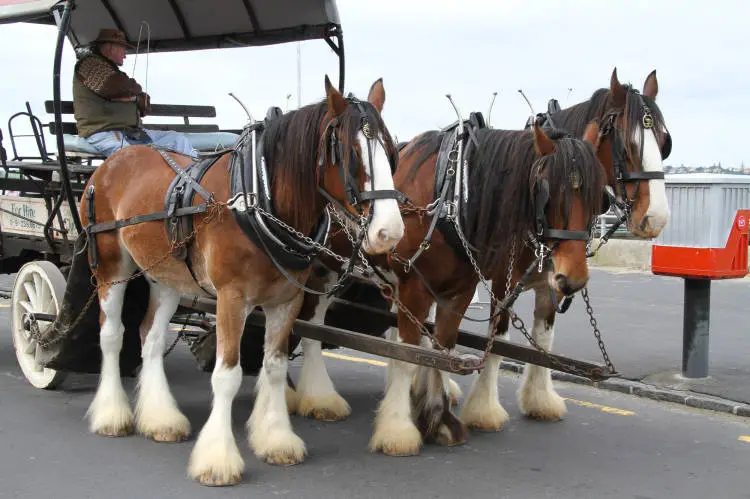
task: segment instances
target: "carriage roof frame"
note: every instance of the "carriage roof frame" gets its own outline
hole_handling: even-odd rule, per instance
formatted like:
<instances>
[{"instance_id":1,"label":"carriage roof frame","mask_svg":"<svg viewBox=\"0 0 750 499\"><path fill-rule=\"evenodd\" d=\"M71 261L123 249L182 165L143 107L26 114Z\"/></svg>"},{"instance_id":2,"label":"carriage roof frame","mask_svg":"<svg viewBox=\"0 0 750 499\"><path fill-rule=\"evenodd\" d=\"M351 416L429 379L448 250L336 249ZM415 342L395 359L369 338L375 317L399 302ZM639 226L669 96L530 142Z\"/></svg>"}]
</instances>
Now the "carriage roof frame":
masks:
<instances>
[{"instance_id":1,"label":"carriage roof frame","mask_svg":"<svg viewBox=\"0 0 750 499\"><path fill-rule=\"evenodd\" d=\"M124 31L129 42L136 47L145 20L150 33L149 52L171 52L261 46L320 39L327 43L339 59L338 91L344 92L345 72L345 54L342 28L335 0L212 0L208 2L188 2L184 0L0 0L0 24L27 23L58 26L58 32L53 65L53 98L55 127L62 128L60 73L63 50L66 38L76 51L89 44L102 28L115 28ZM70 180L62 134L57 134L57 148L62 184L76 228L80 233L82 226Z\"/></svg>"}]
</instances>

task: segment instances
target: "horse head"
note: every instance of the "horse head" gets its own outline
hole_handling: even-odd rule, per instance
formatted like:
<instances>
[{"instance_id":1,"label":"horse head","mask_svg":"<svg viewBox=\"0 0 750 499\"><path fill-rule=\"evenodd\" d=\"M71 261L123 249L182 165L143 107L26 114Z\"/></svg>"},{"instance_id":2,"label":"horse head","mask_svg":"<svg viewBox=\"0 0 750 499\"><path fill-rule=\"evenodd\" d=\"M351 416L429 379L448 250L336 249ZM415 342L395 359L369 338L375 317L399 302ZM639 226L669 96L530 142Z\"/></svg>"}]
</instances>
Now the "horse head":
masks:
<instances>
[{"instance_id":1,"label":"horse head","mask_svg":"<svg viewBox=\"0 0 750 499\"><path fill-rule=\"evenodd\" d=\"M601 193L604 186L604 175L594 149L599 132L598 126L593 123L589 125L582 140L558 130L551 130L548 135L536 122L533 127L534 143L537 157L530 176L531 201L534 209L536 230L532 240L536 246L537 256L550 253L553 270L548 276L551 288L564 295L570 295L582 288L588 281L587 246L592 222L601 209Z\"/></svg>"},{"instance_id":2,"label":"horse head","mask_svg":"<svg viewBox=\"0 0 750 499\"><path fill-rule=\"evenodd\" d=\"M385 99L385 91L381 78L371 85L367 101L360 101L351 95L344 97L330 82L326 75L325 82L328 110L321 124L321 166L319 184L325 197L347 215L350 223L363 239L363 247L368 254L386 253L396 246L404 234L404 226L398 203L402 196L395 188L392 177L396 167L397 155L396 148L381 115ZM359 230L367 230L362 235Z\"/></svg>"},{"instance_id":3,"label":"horse head","mask_svg":"<svg viewBox=\"0 0 750 499\"><path fill-rule=\"evenodd\" d=\"M658 91L658 84L655 70L650 73L644 83L642 93L630 86L619 83L616 67L611 76L609 91L604 110L599 123L600 131L596 146L601 163L605 167L608 183L613 189L617 204L628 216L628 228L637 237L650 238L657 237L669 220L670 212L667 201L662 162L669 157L672 145L671 136L667 130L662 114L655 101Z\"/></svg>"}]
</instances>

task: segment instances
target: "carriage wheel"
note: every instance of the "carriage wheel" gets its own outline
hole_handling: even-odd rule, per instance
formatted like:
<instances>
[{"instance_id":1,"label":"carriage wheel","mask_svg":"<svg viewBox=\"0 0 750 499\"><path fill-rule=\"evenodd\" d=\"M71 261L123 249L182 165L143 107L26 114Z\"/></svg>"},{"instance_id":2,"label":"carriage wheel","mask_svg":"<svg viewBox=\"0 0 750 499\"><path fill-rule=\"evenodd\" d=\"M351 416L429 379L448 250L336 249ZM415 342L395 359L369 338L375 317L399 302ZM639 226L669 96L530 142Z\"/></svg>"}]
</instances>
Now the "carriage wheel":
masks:
<instances>
[{"instance_id":1,"label":"carriage wheel","mask_svg":"<svg viewBox=\"0 0 750 499\"><path fill-rule=\"evenodd\" d=\"M38 346L37 342L30 337L30 333L23 326L23 316L27 313L42 313L58 315L67 283L60 270L53 263L46 261L34 261L23 265L15 278L11 300L11 327L17 359L25 377L34 387L42 389L53 389L60 385L68 373L43 367L36 360Z\"/></svg>"}]
</instances>

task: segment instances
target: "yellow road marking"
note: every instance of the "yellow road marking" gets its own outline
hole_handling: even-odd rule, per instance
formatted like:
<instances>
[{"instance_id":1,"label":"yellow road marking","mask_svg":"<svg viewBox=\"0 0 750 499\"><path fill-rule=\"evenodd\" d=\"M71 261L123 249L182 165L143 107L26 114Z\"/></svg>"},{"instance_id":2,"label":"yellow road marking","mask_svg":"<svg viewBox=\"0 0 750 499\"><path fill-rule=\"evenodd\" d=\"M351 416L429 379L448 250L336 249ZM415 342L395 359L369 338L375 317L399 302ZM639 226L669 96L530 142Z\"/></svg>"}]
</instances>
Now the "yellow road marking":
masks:
<instances>
[{"instance_id":1,"label":"yellow road marking","mask_svg":"<svg viewBox=\"0 0 750 499\"><path fill-rule=\"evenodd\" d=\"M737 439L739 440L748 443L750 443L750 436L741 436Z\"/></svg>"},{"instance_id":2,"label":"yellow road marking","mask_svg":"<svg viewBox=\"0 0 750 499\"><path fill-rule=\"evenodd\" d=\"M603 412L625 416L632 416L637 414L632 411L616 408L570 398L566 398L564 399L576 405L585 407L598 409ZM362 358L328 352L323 352L323 355L332 358L360 363L364 363L377 366L384 367L388 365L386 362ZM750 437L746 437L750 443Z\"/></svg>"},{"instance_id":3,"label":"yellow road marking","mask_svg":"<svg viewBox=\"0 0 750 499\"><path fill-rule=\"evenodd\" d=\"M323 355L328 357L360 363L364 363L373 365L381 367L386 367L388 364L385 362L374 360L350 356L328 352L323 352Z\"/></svg>"},{"instance_id":4,"label":"yellow road marking","mask_svg":"<svg viewBox=\"0 0 750 499\"><path fill-rule=\"evenodd\" d=\"M576 405L592 408L598 409L604 412L625 416L632 416L637 414L632 411L610 407L597 404L585 401L578 400L569 398L563 398L566 400Z\"/></svg>"}]
</instances>

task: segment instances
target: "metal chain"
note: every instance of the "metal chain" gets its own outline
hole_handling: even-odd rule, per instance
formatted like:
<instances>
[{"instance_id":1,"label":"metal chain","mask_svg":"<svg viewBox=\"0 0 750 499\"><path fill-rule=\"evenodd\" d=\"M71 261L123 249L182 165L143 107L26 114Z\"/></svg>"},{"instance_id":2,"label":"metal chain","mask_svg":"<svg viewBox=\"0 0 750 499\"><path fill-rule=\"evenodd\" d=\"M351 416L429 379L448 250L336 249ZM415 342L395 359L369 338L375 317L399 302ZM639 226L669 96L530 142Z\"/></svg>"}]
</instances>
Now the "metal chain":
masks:
<instances>
[{"instance_id":1,"label":"metal chain","mask_svg":"<svg viewBox=\"0 0 750 499\"><path fill-rule=\"evenodd\" d=\"M396 296L396 292L391 284L386 282L374 282L379 288L383 297L388 301L394 303L418 329L422 335L427 336L431 341L433 348L446 353L449 349L441 345L435 336L414 315ZM350 241L355 240L346 223L334 208L333 211L334 218L344 231ZM374 271L360 250L358 254L368 276L375 275Z\"/></svg>"},{"instance_id":2,"label":"metal chain","mask_svg":"<svg viewBox=\"0 0 750 499\"><path fill-rule=\"evenodd\" d=\"M582 296L586 306L586 311L590 319L590 323L592 327L604 360L607 367L610 371L610 373L616 373L615 367L611 361L607 352L603 341L601 337L601 333L598 328L597 322L593 314L593 309L590 303L587 287L584 287L581 291Z\"/></svg>"},{"instance_id":3,"label":"metal chain","mask_svg":"<svg viewBox=\"0 0 750 499\"><path fill-rule=\"evenodd\" d=\"M490 299L496 308L503 308L484 277L470 249L467 241L460 227L456 217L450 217L459 238L469 260L477 276L489 294ZM479 368L483 368L486 361L491 351L497 333L497 329L493 323L489 334L483 357ZM512 239L512 247L509 267L506 282L506 298L510 295L510 291L515 254L516 237ZM513 314L512 307L507 309L509 313Z\"/></svg>"},{"instance_id":4,"label":"metal chain","mask_svg":"<svg viewBox=\"0 0 750 499\"><path fill-rule=\"evenodd\" d=\"M277 224L288 232L303 240L304 242L318 250L333 258L343 265L348 265L349 259L339 255L325 246L318 243L308 236L305 235L277 217L258 206L252 208L263 216ZM354 266L358 271L362 272L362 268ZM356 244L351 238L352 244ZM344 276L345 279L348 276Z\"/></svg>"}]
</instances>

